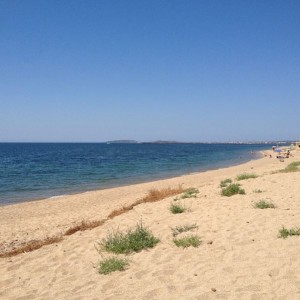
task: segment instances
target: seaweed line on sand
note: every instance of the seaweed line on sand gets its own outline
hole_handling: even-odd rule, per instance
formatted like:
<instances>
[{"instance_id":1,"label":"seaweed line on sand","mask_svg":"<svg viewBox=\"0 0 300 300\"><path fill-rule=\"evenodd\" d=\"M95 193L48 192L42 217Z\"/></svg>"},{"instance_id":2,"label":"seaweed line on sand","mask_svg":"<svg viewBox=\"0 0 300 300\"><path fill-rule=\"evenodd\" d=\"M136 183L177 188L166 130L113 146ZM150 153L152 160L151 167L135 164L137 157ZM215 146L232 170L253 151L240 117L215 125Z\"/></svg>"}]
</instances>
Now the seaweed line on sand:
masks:
<instances>
[{"instance_id":1,"label":"seaweed line on sand","mask_svg":"<svg viewBox=\"0 0 300 300\"><path fill-rule=\"evenodd\" d=\"M64 236L69 236L79 231L83 231L90 230L97 227L102 226L105 222L125 213L131 210L136 206L145 203L157 202L166 198L172 196L182 193L184 191L181 185L176 188L166 188L161 190L151 189L146 196L127 206L123 206L122 208L114 210L103 220L88 221L84 220L81 223L71 227L62 234L53 236L38 240L32 240L22 243L21 245L0 253L0 258L5 258L15 256L19 254L33 251L38 249L44 246L60 242L64 239Z\"/></svg>"}]
</instances>

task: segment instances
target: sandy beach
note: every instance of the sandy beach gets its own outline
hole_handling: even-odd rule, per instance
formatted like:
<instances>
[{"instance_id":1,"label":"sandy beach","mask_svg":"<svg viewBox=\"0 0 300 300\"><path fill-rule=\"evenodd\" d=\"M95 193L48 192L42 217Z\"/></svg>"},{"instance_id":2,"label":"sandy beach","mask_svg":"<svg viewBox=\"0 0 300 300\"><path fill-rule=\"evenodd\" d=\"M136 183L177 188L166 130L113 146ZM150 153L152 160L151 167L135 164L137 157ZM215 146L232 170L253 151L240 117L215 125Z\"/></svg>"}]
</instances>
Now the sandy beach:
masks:
<instances>
[{"instance_id":1,"label":"sandy beach","mask_svg":"<svg viewBox=\"0 0 300 300\"><path fill-rule=\"evenodd\" d=\"M5 254L33 240L42 240L48 237L61 236L70 228L79 224L83 221L99 221L104 220L102 224L90 230L79 231L69 236L63 236L62 241L44 246L37 250L8 257L0 257L0 299L157 299L300 299L300 237L295 236L284 239L278 237L278 233L282 226L289 228L300 227L299 215L300 211L300 172L282 173L275 172L282 169L292 162L300 160L300 151L292 151L293 156L281 162L274 157L270 158L267 151L263 157L237 166L187 175L169 179L67 196L0 207L0 253ZM153 248L128 255L120 255L129 259L129 266L125 271L102 275L97 272L97 264L104 258L113 256L109 253L99 253L96 249L97 243L107 236L109 231L118 229L122 232L134 227L141 221L161 241ZM112 212L133 204L145 196L152 189L176 188L181 185L184 189L191 187L199 189L198 197L179 200L189 210L180 214L172 214L169 209L176 196L169 197L155 203L143 203L135 206L130 210L112 218L107 218ZM193 222L199 227L191 232L200 236L202 242L199 247L179 248L173 243L172 228ZM236 175L244 173L255 173L259 177L239 181L246 195L221 196L220 181L230 177L235 182ZM274 202L276 209L254 209L254 203L262 199Z\"/></svg>"}]
</instances>

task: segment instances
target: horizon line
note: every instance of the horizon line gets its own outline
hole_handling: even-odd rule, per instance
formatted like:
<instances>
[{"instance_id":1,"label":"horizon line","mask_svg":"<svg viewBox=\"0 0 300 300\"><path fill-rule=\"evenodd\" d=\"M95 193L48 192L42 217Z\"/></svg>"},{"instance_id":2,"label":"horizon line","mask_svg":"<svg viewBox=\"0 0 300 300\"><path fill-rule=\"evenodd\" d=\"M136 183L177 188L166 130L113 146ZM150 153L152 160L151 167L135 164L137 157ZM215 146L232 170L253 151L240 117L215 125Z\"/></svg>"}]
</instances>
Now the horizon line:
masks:
<instances>
[{"instance_id":1,"label":"horizon line","mask_svg":"<svg viewBox=\"0 0 300 300\"><path fill-rule=\"evenodd\" d=\"M48 144L46 143L53 144L89 144L93 143L94 144L108 144L106 143L115 144L134 144L153 143L160 144L158 143L165 144L177 144L175 143L182 144L242 144L251 143L255 144L266 143L276 143L274 142L281 143L294 142L299 141L296 139L284 139L280 140L260 140L254 141L256 140L240 141L200 141L194 142L190 141L186 142L182 141L173 141L163 140L147 141L125 140L120 140L98 141L0 141L0 144L6 144L11 143L24 144L28 143L37 144Z\"/></svg>"}]
</instances>

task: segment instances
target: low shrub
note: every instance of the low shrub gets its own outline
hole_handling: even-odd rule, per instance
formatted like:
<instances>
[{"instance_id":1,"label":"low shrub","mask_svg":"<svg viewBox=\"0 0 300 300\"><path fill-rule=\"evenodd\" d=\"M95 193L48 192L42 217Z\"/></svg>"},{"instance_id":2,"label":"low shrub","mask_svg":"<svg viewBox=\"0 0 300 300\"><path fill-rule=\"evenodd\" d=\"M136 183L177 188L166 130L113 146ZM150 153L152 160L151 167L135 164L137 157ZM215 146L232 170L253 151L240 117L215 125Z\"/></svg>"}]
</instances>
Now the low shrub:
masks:
<instances>
[{"instance_id":1,"label":"low shrub","mask_svg":"<svg viewBox=\"0 0 300 300\"><path fill-rule=\"evenodd\" d=\"M195 247L198 247L201 243L200 237L196 235L192 235L181 238L174 238L173 241L177 247L178 247L186 248L191 246Z\"/></svg>"},{"instance_id":2,"label":"low shrub","mask_svg":"<svg viewBox=\"0 0 300 300\"><path fill-rule=\"evenodd\" d=\"M199 190L195 188L189 188L185 190L183 194L182 194L180 198L182 199L189 198L196 198L198 193L199 193Z\"/></svg>"},{"instance_id":3,"label":"low shrub","mask_svg":"<svg viewBox=\"0 0 300 300\"><path fill-rule=\"evenodd\" d=\"M271 208L275 208L275 206L272 202L268 202L264 200L259 200L261 201L256 202L254 206L255 208L264 209Z\"/></svg>"},{"instance_id":4,"label":"low shrub","mask_svg":"<svg viewBox=\"0 0 300 300\"><path fill-rule=\"evenodd\" d=\"M300 228L298 228L286 229L283 225L282 229L279 230L279 237L284 239L288 237L289 236L299 236L300 234Z\"/></svg>"},{"instance_id":5,"label":"low shrub","mask_svg":"<svg viewBox=\"0 0 300 300\"><path fill-rule=\"evenodd\" d=\"M291 163L284 169L279 171L283 173L296 172L300 171L299 166L300 168L300 161L296 161L296 162Z\"/></svg>"},{"instance_id":6,"label":"low shrub","mask_svg":"<svg viewBox=\"0 0 300 300\"><path fill-rule=\"evenodd\" d=\"M232 179L228 178L229 179L222 180L220 184L221 189L222 188L227 187L228 184L232 183Z\"/></svg>"},{"instance_id":7,"label":"low shrub","mask_svg":"<svg viewBox=\"0 0 300 300\"><path fill-rule=\"evenodd\" d=\"M178 203L174 204L176 203L172 203L170 207L170 209L171 213L176 214L182 213L186 211L186 209L182 204Z\"/></svg>"},{"instance_id":8,"label":"low shrub","mask_svg":"<svg viewBox=\"0 0 300 300\"><path fill-rule=\"evenodd\" d=\"M100 249L105 251L112 252L118 254L128 254L128 253L141 251L142 249L149 248L153 248L159 241L159 239L153 236L153 235L147 228L143 227L142 223L138 223L135 230L130 229L125 233L120 232L118 231L109 233L107 238L105 238L99 243Z\"/></svg>"},{"instance_id":9,"label":"low shrub","mask_svg":"<svg viewBox=\"0 0 300 300\"><path fill-rule=\"evenodd\" d=\"M237 194L245 194L245 190L240 188L240 185L238 184L231 184L226 187L222 189L221 194L223 196L229 197Z\"/></svg>"},{"instance_id":10,"label":"low shrub","mask_svg":"<svg viewBox=\"0 0 300 300\"><path fill-rule=\"evenodd\" d=\"M99 273L102 274L106 275L116 271L124 271L126 267L129 264L127 260L123 259L121 259L114 257L109 258L105 259L99 263L98 270Z\"/></svg>"},{"instance_id":11,"label":"low shrub","mask_svg":"<svg viewBox=\"0 0 300 300\"><path fill-rule=\"evenodd\" d=\"M256 178L258 177L257 175L252 173L253 174L246 173L241 174L237 175L236 180L241 181L239 180L244 180L252 178Z\"/></svg>"}]
</instances>

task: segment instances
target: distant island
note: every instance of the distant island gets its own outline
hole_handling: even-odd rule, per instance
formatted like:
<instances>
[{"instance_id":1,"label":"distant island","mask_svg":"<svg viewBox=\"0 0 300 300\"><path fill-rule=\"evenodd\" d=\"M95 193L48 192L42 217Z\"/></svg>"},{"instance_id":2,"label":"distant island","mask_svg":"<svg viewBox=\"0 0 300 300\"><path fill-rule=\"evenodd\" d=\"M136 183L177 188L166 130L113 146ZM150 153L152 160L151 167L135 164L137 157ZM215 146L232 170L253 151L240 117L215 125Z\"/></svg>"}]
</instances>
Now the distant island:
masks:
<instances>
[{"instance_id":1,"label":"distant island","mask_svg":"<svg viewBox=\"0 0 300 300\"><path fill-rule=\"evenodd\" d=\"M114 140L112 141L108 141L105 143L110 144L137 144L138 142L134 140Z\"/></svg>"},{"instance_id":2,"label":"distant island","mask_svg":"<svg viewBox=\"0 0 300 300\"><path fill-rule=\"evenodd\" d=\"M135 140L111 140L113 141L108 141L105 143L110 144L179 144L179 143L183 144L184 143L185 145L185 142L171 141L160 140L147 142L139 142Z\"/></svg>"},{"instance_id":3,"label":"distant island","mask_svg":"<svg viewBox=\"0 0 300 300\"><path fill-rule=\"evenodd\" d=\"M144 142L141 143L145 144L185 144L185 142L172 141L160 140L156 140L158 141Z\"/></svg>"},{"instance_id":4,"label":"distant island","mask_svg":"<svg viewBox=\"0 0 300 300\"><path fill-rule=\"evenodd\" d=\"M241 142L237 141L227 142L187 142L173 141L161 140L145 142L141 142L134 140L114 140L112 141L108 141L105 143L110 144L284 144L293 143L293 141L257 141Z\"/></svg>"}]
</instances>

